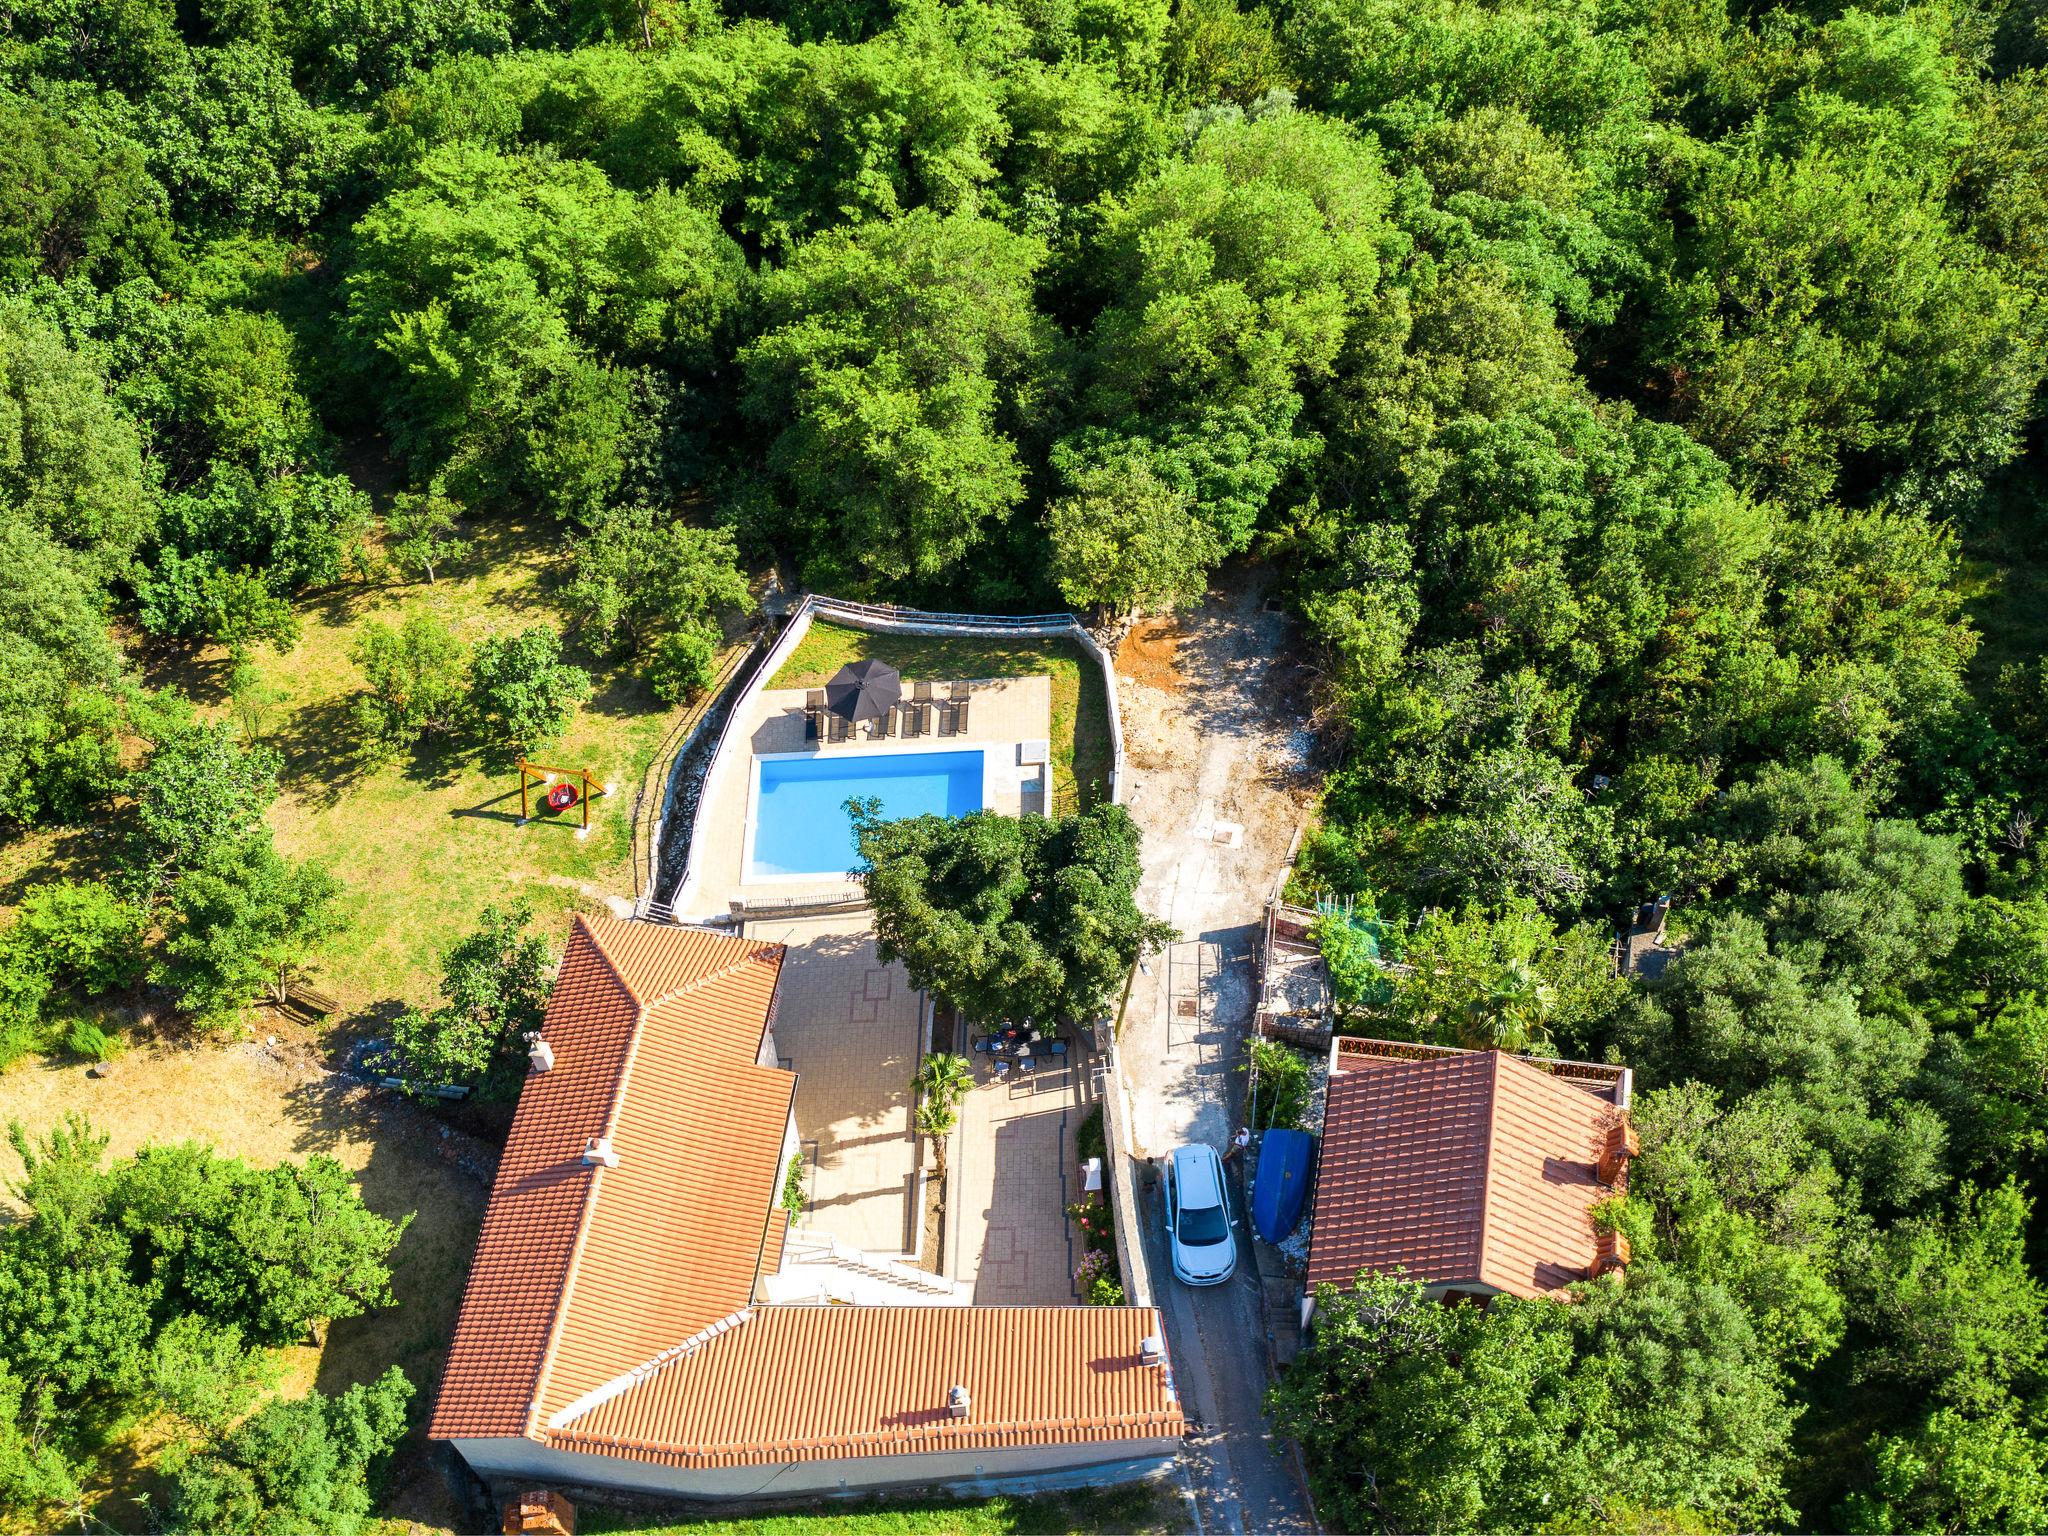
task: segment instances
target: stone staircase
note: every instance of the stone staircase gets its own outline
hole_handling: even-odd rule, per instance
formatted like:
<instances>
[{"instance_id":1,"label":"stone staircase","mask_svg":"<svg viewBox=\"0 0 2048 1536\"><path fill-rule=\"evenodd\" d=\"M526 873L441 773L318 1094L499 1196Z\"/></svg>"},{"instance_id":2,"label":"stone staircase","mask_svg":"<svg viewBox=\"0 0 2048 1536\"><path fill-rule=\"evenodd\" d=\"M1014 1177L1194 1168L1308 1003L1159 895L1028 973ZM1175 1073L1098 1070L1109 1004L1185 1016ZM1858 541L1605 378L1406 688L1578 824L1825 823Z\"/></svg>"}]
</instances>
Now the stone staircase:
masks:
<instances>
[{"instance_id":1,"label":"stone staircase","mask_svg":"<svg viewBox=\"0 0 2048 1536\"><path fill-rule=\"evenodd\" d=\"M781 1270L765 1282L770 1300L842 1302L869 1305L969 1305L972 1300L971 1288L892 1257L866 1252L825 1235L793 1226L784 1244Z\"/></svg>"}]
</instances>

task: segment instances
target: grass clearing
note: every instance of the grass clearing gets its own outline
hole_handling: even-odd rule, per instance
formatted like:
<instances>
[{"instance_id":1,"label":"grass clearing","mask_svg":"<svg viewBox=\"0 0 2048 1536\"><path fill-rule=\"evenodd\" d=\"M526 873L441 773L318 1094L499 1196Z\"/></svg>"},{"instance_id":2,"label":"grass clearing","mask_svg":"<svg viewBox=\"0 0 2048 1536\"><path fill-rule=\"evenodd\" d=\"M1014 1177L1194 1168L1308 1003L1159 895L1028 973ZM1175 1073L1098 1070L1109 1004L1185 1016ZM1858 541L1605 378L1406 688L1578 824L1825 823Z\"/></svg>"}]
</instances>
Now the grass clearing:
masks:
<instances>
[{"instance_id":1,"label":"grass clearing","mask_svg":"<svg viewBox=\"0 0 2048 1536\"><path fill-rule=\"evenodd\" d=\"M483 905L528 898L542 930L559 938L570 910L596 910L634 896L630 818L641 775L678 711L660 705L638 678L571 651L569 658L593 672L594 694L572 717L564 736L535 754L544 764L588 769L615 792L592 803L590 837L577 839L578 812L539 818L520 828L518 778L513 761L458 748L424 747L395 762L364 759L351 710L362 683L350 652L366 622L399 623L410 611L432 611L472 648L482 638L543 623L562 627L544 586L560 563L559 529L538 522L478 525L466 552L432 583L345 588L302 602L303 636L291 653L256 657L263 683L286 695L262 734L284 756L283 793L269 815L281 852L324 862L343 883L341 931L316 954L316 984L339 1000L344 1014L380 1018L402 1005L436 1001L440 950L472 927ZM226 657L214 651L200 656L180 682L201 699L225 708Z\"/></svg>"},{"instance_id":2,"label":"grass clearing","mask_svg":"<svg viewBox=\"0 0 2048 1536\"><path fill-rule=\"evenodd\" d=\"M1045 675L1051 678L1051 744L1055 810L1062 815L1084 810L1106 797L1113 760L1105 680L1093 656L1071 637L1006 639L976 635L931 635L872 632L816 618L768 686L775 688L821 688L843 665L874 658L894 667L908 680L948 681Z\"/></svg>"},{"instance_id":3,"label":"grass clearing","mask_svg":"<svg viewBox=\"0 0 2048 1536\"><path fill-rule=\"evenodd\" d=\"M428 1461L422 1429L440 1373L488 1192L480 1179L454 1165L447 1153L461 1143L409 1106L326 1076L303 1062L282 1062L252 1043L227 1048L143 1046L124 1053L110 1078L89 1079L82 1065L30 1057L0 1073L0 1125L18 1119L33 1137L49 1130L69 1111L81 1112L111 1137L110 1158L121 1158L146 1145L198 1140L262 1166L324 1152L356 1173L366 1204L389 1219L414 1213L391 1261L397 1308L332 1324L322 1345L278 1350L280 1393L297 1397L313 1386L335 1393L399 1364L414 1383L413 1433L402 1447L387 1486L385 1514L444 1529L460 1517ZM96 1520L123 1532L152 1529L140 1496L162 1497L163 1487L151 1465L157 1440L146 1423L133 1428L104 1461L94 1487ZM23 1171L13 1148L0 1141L0 1186L13 1186Z\"/></svg>"},{"instance_id":4,"label":"grass clearing","mask_svg":"<svg viewBox=\"0 0 2048 1536\"><path fill-rule=\"evenodd\" d=\"M1158 1536L1192 1530L1179 1495L1165 1482L1155 1481L1113 1488L1086 1488L1050 1494L969 1501L938 1499L834 1501L828 1513L773 1513L743 1517L669 1521L591 1506L579 1511L579 1530L590 1534L628 1532L641 1536L1060 1536L1064 1533L1126 1533L1130 1536Z\"/></svg>"}]
</instances>

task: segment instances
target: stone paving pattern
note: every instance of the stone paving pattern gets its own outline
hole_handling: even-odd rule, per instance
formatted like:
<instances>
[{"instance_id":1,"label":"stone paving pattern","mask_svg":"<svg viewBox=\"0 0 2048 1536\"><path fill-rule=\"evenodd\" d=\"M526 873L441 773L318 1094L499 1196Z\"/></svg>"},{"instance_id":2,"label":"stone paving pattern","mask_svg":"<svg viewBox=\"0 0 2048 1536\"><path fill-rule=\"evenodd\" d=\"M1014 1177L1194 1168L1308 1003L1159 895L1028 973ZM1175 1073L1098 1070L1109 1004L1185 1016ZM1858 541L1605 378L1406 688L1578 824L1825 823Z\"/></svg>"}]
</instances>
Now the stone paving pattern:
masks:
<instances>
[{"instance_id":1,"label":"stone paving pattern","mask_svg":"<svg viewBox=\"0 0 2048 1536\"><path fill-rule=\"evenodd\" d=\"M748 923L745 936L788 945L774 1030L776 1049L799 1076L794 1103L799 1138L806 1146L810 1199L802 1227L879 1254L904 1253L914 1177L911 1084L921 1046L921 998L900 966L878 964L865 913L843 916Z\"/></svg>"},{"instance_id":2,"label":"stone paving pattern","mask_svg":"<svg viewBox=\"0 0 2048 1536\"><path fill-rule=\"evenodd\" d=\"M949 1235L948 1250L957 1257L955 1278L971 1283L977 1305L1060 1305L1078 1300L1070 1274L1082 1251L1077 1238L1070 1245L1065 1206L1082 1195L1074 1135L1091 1102L1088 1059L1075 1054L1064 1069L1043 1069L1021 1080L997 1082L987 1058L976 1058L977 1086L962 1103L947 1215L959 1228Z\"/></svg>"}]
</instances>

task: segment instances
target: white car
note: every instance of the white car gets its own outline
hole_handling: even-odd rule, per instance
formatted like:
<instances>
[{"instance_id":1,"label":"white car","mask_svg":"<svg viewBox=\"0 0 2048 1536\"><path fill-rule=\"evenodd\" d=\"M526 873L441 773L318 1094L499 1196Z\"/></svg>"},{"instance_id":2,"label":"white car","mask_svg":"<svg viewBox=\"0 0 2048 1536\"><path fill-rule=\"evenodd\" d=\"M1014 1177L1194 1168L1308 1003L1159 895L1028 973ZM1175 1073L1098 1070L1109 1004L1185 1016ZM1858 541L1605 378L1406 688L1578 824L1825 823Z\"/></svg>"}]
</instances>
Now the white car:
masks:
<instances>
[{"instance_id":1,"label":"white car","mask_svg":"<svg viewBox=\"0 0 2048 1536\"><path fill-rule=\"evenodd\" d=\"M1176 1150L1166 1159L1164 1197L1166 1230L1173 1272L1188 1285L1210 1285L1224 1282L1235 1272L1236 1248L1233 1233L1237 1223L1229 1214L1226 1184L1219 1155L1205 1144L1195 1143Z\"/></svg>"}]
</instances>

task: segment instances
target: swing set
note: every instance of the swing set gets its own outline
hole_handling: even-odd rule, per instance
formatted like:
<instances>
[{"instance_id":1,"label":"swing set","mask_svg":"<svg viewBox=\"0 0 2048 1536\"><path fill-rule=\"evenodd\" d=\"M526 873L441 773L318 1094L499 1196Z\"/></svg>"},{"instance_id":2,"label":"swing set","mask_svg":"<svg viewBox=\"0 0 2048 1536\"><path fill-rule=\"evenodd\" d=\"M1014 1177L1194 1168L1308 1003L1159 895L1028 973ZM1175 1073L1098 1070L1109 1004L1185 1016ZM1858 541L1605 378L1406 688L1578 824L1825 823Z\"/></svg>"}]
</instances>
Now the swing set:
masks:
<instances>
[{"instance_id":1,"label":"swing set","mask_svg":"<svg viewBox=\"0 0 2048 1536\"><path fill-rule=\"evenodd\" d=\"M611 785L597 784L587 769L565 769L530 763L522 758L519 762L521 807L520 826L531 820L530 790L535 780L546 786L541 799L543 808L550 813L557 813L581 806L581 823L576 836L580 838L588 834L590 822L590 803L593 798L610 794Z\"/></svg>"}]
</instances>

